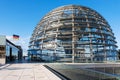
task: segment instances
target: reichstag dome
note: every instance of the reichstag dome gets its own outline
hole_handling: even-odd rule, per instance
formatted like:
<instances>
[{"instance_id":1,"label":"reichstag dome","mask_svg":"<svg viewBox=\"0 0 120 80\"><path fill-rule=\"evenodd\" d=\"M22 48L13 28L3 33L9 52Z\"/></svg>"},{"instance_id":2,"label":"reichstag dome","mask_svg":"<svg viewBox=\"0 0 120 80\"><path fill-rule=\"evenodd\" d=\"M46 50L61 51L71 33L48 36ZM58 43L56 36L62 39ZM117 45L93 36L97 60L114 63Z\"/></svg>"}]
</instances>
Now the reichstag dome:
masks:
<instances>
[{"instance_id":1,"label":"reichstag dome","mask_svg":"<svg viewBox=\"0 0 120 80\"><path fill-rule=\"evenodd\" d=\"M54 62L81 62L106 61L112 61L117 60L117 52L116 47L117 49L115 38L111 28L107 21L102 17L99 13L92 9L84 6L76 5L65 5L67 6L62 6L52 10L46 15L45 15L37 25L34 30L32 35L30 39L29 46L28 54L32 61L33 60L45 61Z\"/></svg>"}]
</instances>

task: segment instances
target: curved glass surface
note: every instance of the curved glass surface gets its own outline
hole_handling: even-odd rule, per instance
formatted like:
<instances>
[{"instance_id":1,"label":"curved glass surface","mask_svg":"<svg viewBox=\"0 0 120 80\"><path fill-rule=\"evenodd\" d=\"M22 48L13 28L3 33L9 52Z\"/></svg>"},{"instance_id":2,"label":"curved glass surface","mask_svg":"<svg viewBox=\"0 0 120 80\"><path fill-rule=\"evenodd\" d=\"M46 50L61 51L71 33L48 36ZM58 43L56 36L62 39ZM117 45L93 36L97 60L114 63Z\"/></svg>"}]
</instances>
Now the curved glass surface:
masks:
<instances>
[{"instance_id":1,"label":"curved glass surface","mask_svg":"<svg viewBox=\"0 0 120 80\"><path fill-rule=\"evenodd\" d=\"M87 7L76 5L70 5L66 6L63 6L55 9L50 12L42 18L42 19L35 28L32 35L30 39L28 54L33 60L48 61L68 62L80 62L99 61L103 61L116 60L117 58L117 53L116 48L117 48L115 39L114 35L110 26L104 18L98 13L94 10L91 9Z\"/></svg>"}]
</instances>

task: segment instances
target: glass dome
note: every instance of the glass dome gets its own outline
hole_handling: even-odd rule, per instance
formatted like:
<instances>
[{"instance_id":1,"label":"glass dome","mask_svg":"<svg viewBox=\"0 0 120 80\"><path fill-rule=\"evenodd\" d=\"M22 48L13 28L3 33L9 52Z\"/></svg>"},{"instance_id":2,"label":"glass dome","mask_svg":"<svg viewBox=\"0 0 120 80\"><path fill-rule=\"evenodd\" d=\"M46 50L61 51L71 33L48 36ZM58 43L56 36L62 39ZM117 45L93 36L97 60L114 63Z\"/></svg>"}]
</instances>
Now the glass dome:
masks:
<instances>
[{"instance_id":1,"label":"glass dome","mask_svg":"<svg viewBox=\"0 0 120 80\"><path fill-rule=\"evenodd\" d=\"M31 59L45 61L49 61L68 62L80 62L99 61L103 61L116 60L117 58L117 54L116 47L117 49L115 38L111 28L107 21L97 12L94 10L87 7L76 5L69 5L65 6L59 7L53 10L43 17L36 27L35 28L32 35L30 39L28 54L31 58Z\"/></svg>"}]
</instances>

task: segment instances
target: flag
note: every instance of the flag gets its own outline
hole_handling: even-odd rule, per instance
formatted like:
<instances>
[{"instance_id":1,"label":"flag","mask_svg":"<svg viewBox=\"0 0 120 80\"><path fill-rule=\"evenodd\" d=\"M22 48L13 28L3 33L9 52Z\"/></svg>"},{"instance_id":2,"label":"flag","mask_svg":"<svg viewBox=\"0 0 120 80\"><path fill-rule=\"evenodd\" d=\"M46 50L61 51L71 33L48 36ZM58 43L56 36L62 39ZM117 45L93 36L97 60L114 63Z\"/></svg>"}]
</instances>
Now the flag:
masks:
<instances>
[{"instance_id":1,"label":"flag","mask_svg":"<svg viewBox=\"0 0 120 80\"><path fill-rule=\"evenodd\" d=\"M19 35L13 35L13 39L18 40L19 40Z\"/></svg>"}]
</instances>

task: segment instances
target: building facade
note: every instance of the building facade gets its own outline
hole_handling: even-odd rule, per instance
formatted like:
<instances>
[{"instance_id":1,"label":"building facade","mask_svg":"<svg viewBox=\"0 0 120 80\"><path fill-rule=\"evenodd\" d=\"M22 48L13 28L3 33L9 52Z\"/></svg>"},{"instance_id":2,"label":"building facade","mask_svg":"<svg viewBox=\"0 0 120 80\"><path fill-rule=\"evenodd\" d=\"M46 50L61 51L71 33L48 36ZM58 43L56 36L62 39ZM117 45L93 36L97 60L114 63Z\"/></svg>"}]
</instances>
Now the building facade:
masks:
<instances>
[{"instance_id":1,"label":"building facade","mask_svg":"<svg viewBox=\"0 0 120 80\"><path fill-rule=\"evenodd\" d=\"M115 38L111 28L107 21L102 17L99 13L92 9L87 7L76 5L69 5L65 6L59 7L53 10L43 17L42 19L35 28L32 35L30 39L28 54L31 59L38 59L46 61L50 61L67 62L85 62L92 61L90 62L97 61L102 61L117 60L117 54L116 47L117 49Z\"/></svg>"},{"instance_id":2,"label":"building facade","mask_svg":"<svg viewBox=\"0 0 120 80\"><path fill-rule=\"evenodd\" d=\"M6 40L6 36L2 36L1 34L0 39L0 64L4 64L10 62L16 61L17 60L21 60L22 58L22 48L21 47L14 44L7 39Z\"/></svg>"}]
</instances>

